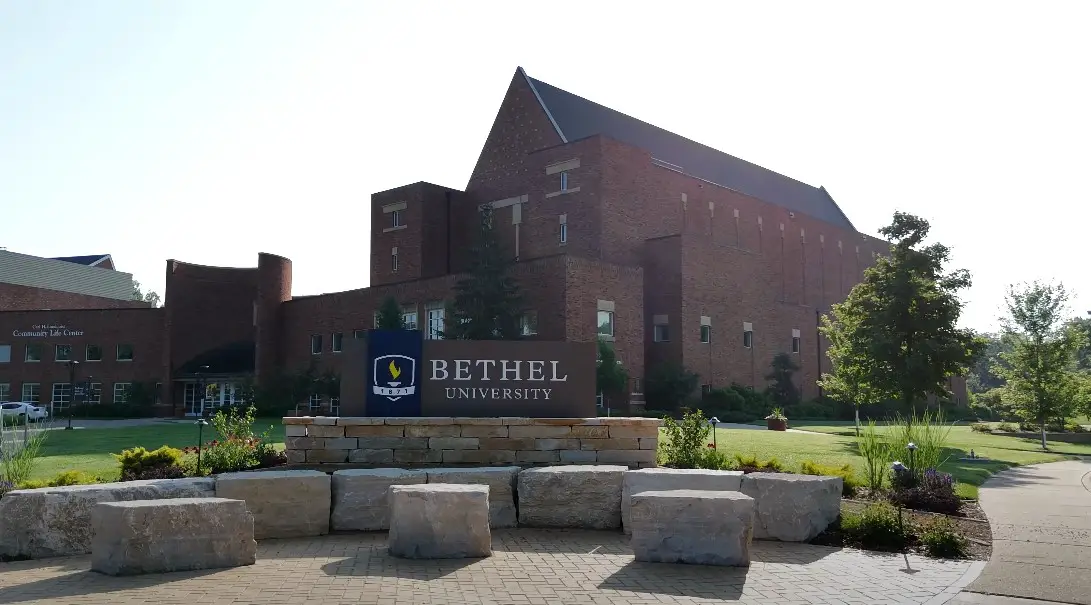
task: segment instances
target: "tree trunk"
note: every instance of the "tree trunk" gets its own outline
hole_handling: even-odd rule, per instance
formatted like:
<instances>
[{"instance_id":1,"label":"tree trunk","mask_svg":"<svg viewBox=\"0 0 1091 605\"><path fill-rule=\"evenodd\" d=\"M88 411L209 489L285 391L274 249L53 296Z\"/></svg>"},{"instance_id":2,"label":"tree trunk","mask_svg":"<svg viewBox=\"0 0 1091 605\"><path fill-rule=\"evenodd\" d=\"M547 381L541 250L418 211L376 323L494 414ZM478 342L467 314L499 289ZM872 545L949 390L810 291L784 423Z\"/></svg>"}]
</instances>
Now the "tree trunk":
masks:
<instances>
[{"instance_id":1,"label":"tree trunk","mask_svg":"<svg viewBox=\"0 0 1091 605\"><path fill-rule=\"evenodd\" d=\"M1047 445L1046 430L1046 423L1044 415L1040 417L1041 444L1043 451L1048 449Z\"/></svg>"},{"instance_id":2,"label":"tree trunk","mask_svg":"<svg viewBox=\"0 0 1091 605\"><path fill-rule=\"evenodd\" d=\"M854 404L855 418L856 436L859 437L860 433L860 424L859 407L859 403Z\"/></svg>"}]
</instances>

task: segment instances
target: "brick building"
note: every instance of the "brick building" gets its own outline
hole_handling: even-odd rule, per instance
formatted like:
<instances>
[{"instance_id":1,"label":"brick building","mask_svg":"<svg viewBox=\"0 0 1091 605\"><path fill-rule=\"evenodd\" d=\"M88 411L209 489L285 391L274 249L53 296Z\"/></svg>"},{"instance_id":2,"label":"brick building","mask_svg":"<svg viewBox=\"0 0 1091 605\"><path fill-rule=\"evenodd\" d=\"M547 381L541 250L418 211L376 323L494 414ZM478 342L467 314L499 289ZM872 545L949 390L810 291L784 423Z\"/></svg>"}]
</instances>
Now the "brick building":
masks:
<instances>
[{"instance_id":1,"label":"brick building","mask_svg":"<svg viewBox=\"0 0 1091 605\"><path fill-rule=\"evenodd\" d=\"M405 319L433 338L444 322L444 302L464 269L481 205L494 207L498 232L518 261L515 272L530 304L523 325L528 338L610 341L633 377L632 396L639 401L645 372L656 364L675 361L700 374L704 388L738 383L762 389L772 356L783 351L798 356L800 385L806 398L817 395L815 380L827 363L817 332L817 316L844 297L888 244L857 231L824 188L807 185L635 119L532 78L517 69L464 191L421 182L372 195L370 288L293 298L290 260L260 253L257 268L218 268L169 261L163 309L20 310L0 313L0 381L12 393L26 393L24 385L68 380L64 363L24 361L26 343L14 334L34 325L78 326L79 336L39 338L43 342L70 346L76 354L91 346L132 356L82 364L79 374L95 371L105 384L139 380L161 384L160 401L176 411L198 412L203 404L196 395L199 376L225 385L216 404L232 400L234 383L307 367L340 372L343 339L363 336L383 299L392 295L403 305ZM4 345L11 346L10 362L2 362ZM314 397L313 407L337 404Z\"/></svg>"}]
</instances>

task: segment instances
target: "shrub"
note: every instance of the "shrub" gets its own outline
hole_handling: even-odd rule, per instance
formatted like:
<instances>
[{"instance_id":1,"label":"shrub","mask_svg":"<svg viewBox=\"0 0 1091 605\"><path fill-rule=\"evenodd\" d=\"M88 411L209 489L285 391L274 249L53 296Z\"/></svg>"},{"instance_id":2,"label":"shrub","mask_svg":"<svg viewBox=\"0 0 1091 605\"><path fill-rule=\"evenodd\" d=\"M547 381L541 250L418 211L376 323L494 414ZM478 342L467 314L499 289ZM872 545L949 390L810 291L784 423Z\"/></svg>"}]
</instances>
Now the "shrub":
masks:
<instances>
[{"instance_id":1,"label":"shrub","mask_svg":"<svg viewBox=\"0 0 1091 605\"><path fill-rule=\"evenodd\" d=\"M6 429L0 424L0 495L7 492L29 479L31 473L37 461L41 448L49 434L48 430L25 431L21 429Z\"/></svg>"},{"instance_id":2,"label":"shrub","mask_svg":"<svg viewBox=\"0 0 1091 605\"><path fill-rule=\"evenodd\" d=\"M18 485L18 489L34 489L46 487L51 487L92 484L105 482L100 478L81 471L70 470L61 473L52 479L48 480L28 480L23 482Z\"/></svg>"},{"instance_id":3,"label":"shrub","mask_svg":"<svg viewBox=\"0 0 1091 605\"><path fill-rule=\"evenodd\" d=\"M700 409L686 414L679 423L669 416L664 417L663 426L665 439L660 441L665 466L676 468L697 468L702 459L707 454L703 451L707 448L708 437L712 429Z\"/></svg>"},{"instance_id":4,"label":"shrub","mask_svg":"<svg viewBox=\"0 0 1091 605\"><path fill-rule=\"evenodd\" d=\"M783 466L777 458L771 458L764 462L759 461L755 455L744 456L740 454L735 454L734 458L735 462L732 466L735 470L740 470L745 473L758 472L779 472L783 470Z\"/></svg>"},{"instance_id":5,"label":"shrub","mask_svg":"<svg viewBox=\"0 0 1091 605\"><path fill-rule=\"evenodd\" d=\"M908 486L897 485L890 495L892 501L906 508L949 514L956 514L961 506L961 502L954 490L954 481L952 475L929 468L918 481L914 478L915 484Z\"/></svg>"},{"instance_id":6,"label":"shrub","mask_svg":"<svg viewBox=\"0 0 1091 605\"><path fill-rule=\"evenodd\" d=\"M125 450L119 455L115 453L114 457L120 462L122 481L181 477L183 472L181 463L183 455L181 450L164 445L157 449L150 451L143 447L138 447ZM177 477L166 477L162 475L177 475ZM175 467L178 471L168 470Z\"/></svg>"},{"instance_id":7,"label":"shrub","mask_svg":"<svg viewBox=\"0 0 1091 605\"><path fill-rule=\"evenodd\" d=\"M843 497L853 497L858 489L861 485L855 474L854 470L850 464L846 464L840 467L818 464L811 461L806 461L801 464L801 473L808 475L831 476L843 478L843 488L842 493Z\"/></svg>"},{"instance_id":8,"label":"shrub","mask_svg":"<svg viewBox=\"0 0 1091 605\"><path fill-rule=\"evenodd\" d=\"M987 423L974 423L970 425L971 430L975 432L986 433L992 433L992 426Z\"/></svg>"},{"instance_id":9,"label":"shrub","mask_svg":"<svg viewBox=\"0 0 1091 605\"><path fill-rule=\"evenodd\" d=\"M1012 423L1008 422L1003 422L997 426L996 430L1002 432L1017 432L1020 427Z\"/></svg>"},{"instance_id":10,"label":"shrub","mask_svg":"<svg viewBox=\"0 0 1091 605\"><path fill-rule=\"evenodd\" d=\"M708 444L709 447L703 452L699 464L699 468L714 470L728 470L732 467L730 460L724 452L714 449L713 444Z\"/></svg>"},{"instance_id":11,"label":"shrub","mask_svg":"<svg viewBox=\"0 0 1091 605\"><path fill-rule=\"evenodd\" d=\"M896 416L895 423L891 428L891 440L892 454L896 456L906 456L903 461L909 463L912 471L919 475L920 469L937 468L945 462L944 451L950 436L951 425L944 423L943 415L926 411L920 416L915 415L908 417ZM917 448L911 457L907 447L909 443L914 443Z\"/></svg>"},{"instance_id":12,"label":"shrub","mask_svg":"<svg viewBox=\"0 0 1091 605\"><path fill-rule=\"evenodd\" d=\"M857 448L864 461L866 484L871 491L877 491L882 488L888 465L890 461L890 447L884 438L880 435L875 422L871 420L861 428L857 441Z\"/></svg>"},{"instance_id":13,"label":"shrub","mask_svg":"<svg viewBox=\"0 0 1091 605\"><path fill-rule=\"evenodd\" d=\"M894 551L903 549L909 541L911 533L901 522L894 507L882 502L868 505L858 513L846 513L842 516L841 527L843 538L846 543L868 549Z\"/></svg>"},{"instance_id":14,"label":"shrub","mask_svg":"<svg viewBox=\"0 0 1091 605\"><path fill-rule=\"evenodd\" d=\"M260 436L254 436L253 429L255 407L251 406L243 410L233 408L226 411L219 409L211 419L211 423L221 438L205 443L202 453L202 475L206 471L213 473L231 472L279 465L287 462L283 453L276 451L268 438L268 430ZM197 448L186 448L185 453L197 453ZM195 464L191 474L196 472Z\"/></svg>"},{"instance_id":15,"label":"shrub","mask_svg":"<svg viewBox=\"0 0 1091 605\"><path fill-rule=\"evenodd\" d=\"M920 536L920 540L924 547L927 554L933 557L958 559L967 557L968 551L968 541L959 534L953 523L946 517L938 517L923 525Z\"/></svg>"}]
</instances>

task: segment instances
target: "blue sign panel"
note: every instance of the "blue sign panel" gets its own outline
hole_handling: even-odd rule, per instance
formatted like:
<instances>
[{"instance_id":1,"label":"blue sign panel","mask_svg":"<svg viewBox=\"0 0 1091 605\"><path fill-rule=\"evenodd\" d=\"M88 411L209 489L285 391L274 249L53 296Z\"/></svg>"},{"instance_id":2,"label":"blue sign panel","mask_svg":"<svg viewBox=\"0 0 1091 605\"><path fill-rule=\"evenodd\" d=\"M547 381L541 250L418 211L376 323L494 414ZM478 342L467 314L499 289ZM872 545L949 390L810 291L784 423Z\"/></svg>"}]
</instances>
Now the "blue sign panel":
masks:
<instances>
[{"instance_id":1,"label":"blue sign panel","mask_svg":"<svg viewBox=\"0 0 1091 605\"><path fill-rule=\"evenodd\" d=\"M420 417L421 409L422 334L419 330L372 330L367 333L368 374L366 404L366 415L376 417Z\"/></svg>"}]
</instances>

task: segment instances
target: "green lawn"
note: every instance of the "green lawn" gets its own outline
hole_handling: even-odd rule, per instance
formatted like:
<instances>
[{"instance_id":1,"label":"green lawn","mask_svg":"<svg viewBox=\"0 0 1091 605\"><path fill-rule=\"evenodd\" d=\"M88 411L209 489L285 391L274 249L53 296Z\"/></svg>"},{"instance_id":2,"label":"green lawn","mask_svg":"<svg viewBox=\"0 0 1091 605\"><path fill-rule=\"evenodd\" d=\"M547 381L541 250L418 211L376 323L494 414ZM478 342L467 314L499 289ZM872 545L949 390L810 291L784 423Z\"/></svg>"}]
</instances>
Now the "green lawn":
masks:
<instances>
[{"instance_id":1,"label":"green lawn","mask_svg":"<svg viewBox=\"0 0 1091 605\"><path fill-rule=\"evenodd\" d=\"M863 459L857 453L853 424L849 422L821 421L815 422L797 421L791 423L792 428L818 432L822 434L794 433L756 430L722 429L717 430L717 448L728 454L755 455L760 459L777 458L790 470L798 470L800 463L808 460L823 464L835 465L852 464L860 478L864 477ZM994 473L1012 466L1058 461L1077 455L1091 455L1091 445L1050 442L1050 452L1042 452L1037 441L1001 435L994 435L972 432L968 425L955 425L951 430L949 441L949 460L940 469L952 474L959 482L959 495L976 498L978 486ZM968 454L972 448L977 455L989 458L991 462L981 463L962 462L957 459Z\"/></svg>"},{"instance_id":2,"label":"green lawn","mask_svg":"<svg viewBox=\"0 0 1091 605\"><path fill-rule=\"evenodd\" d=\"M92 428L67 431L62 429L49 431L31 479L50 479L67 470L78 470L109 479L116 479L119 475L118 464L111 454L120 452L125 449L140 446L151 449L166 445L179 448L196 445L198 437L197 427L191 422L160 422L153 425L112 428ZM279 418L257 420L254 425L256 433L261 433L271 426L270 439L278 444L284 441L284 430ZM218 437L210 425L204 428L203 438L207 442Z\"/></svg>"}]
</instances>

